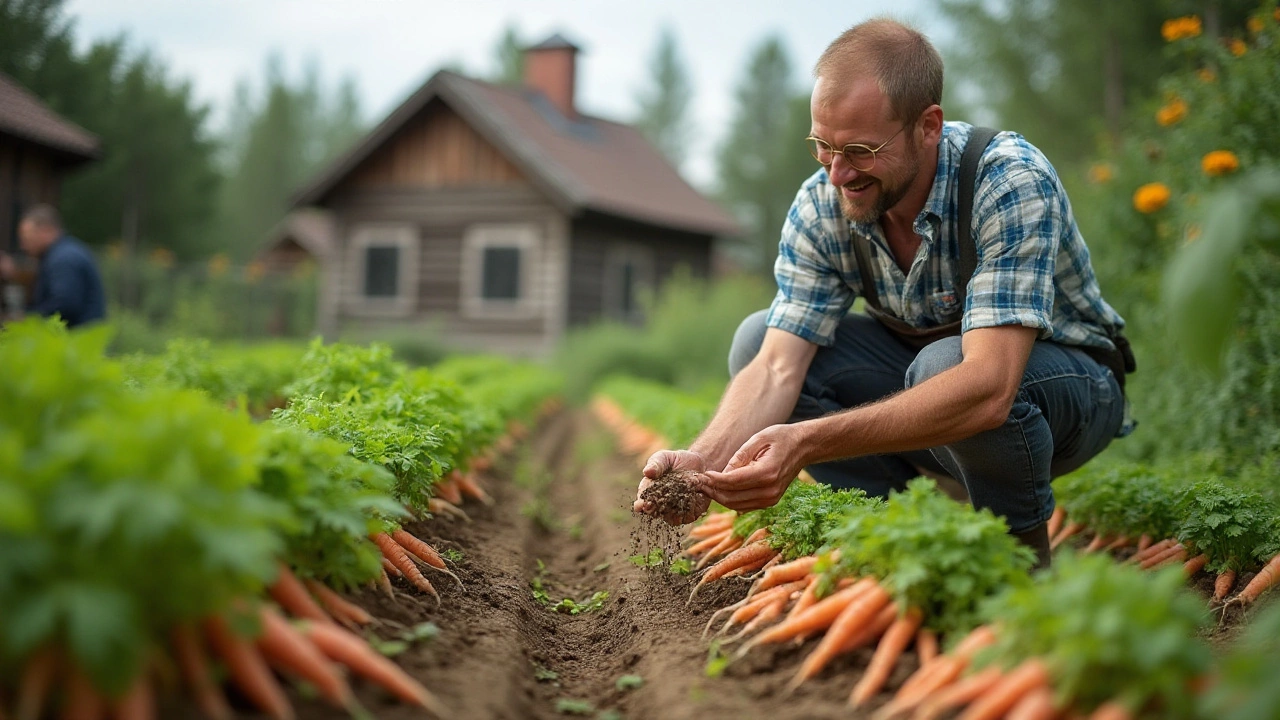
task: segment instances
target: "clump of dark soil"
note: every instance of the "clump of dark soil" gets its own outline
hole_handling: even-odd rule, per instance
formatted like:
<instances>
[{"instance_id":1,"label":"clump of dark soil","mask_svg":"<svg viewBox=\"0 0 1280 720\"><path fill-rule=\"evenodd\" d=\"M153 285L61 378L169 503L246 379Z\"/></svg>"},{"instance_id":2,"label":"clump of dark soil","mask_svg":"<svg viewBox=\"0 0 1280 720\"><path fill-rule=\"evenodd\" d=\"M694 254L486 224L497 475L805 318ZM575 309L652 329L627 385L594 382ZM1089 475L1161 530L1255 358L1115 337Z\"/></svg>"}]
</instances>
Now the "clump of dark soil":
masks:
<instances>
[{"instance_id":1,"label":"clump of dark soil","mask_svg":"<svg viewBox=\"0 0 1280 720\"><path fill-rule=\"evenodd\" d=\"M664 474L652 482L641 494L641 499L652 504L654 508L653 515L659 517L669 516L686 517L692 513L701 493L689 482L698 474L691 471L673 471Z\"/></svg>"}]
</instances>

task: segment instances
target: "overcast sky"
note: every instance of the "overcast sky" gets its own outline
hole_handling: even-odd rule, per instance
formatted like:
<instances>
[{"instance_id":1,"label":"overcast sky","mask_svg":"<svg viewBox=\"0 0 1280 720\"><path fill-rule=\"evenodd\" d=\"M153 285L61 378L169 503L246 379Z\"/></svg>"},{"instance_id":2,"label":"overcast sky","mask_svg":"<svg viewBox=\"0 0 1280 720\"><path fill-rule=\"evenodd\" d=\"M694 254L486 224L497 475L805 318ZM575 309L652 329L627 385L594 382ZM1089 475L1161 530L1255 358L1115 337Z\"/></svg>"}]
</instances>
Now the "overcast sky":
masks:
<instances>
[{"instance_id":1,"label":"overcast sky","mask_svg":"<svg viewBox=\"0 0 1280 720\"><path fill-rule=\"evenodd\" d=\"M536 42L557 31L584 48L578 64L577 104L585 112L624 121L635 117L637 92L648 80L649 61L663 25L673 28L694 87L692 122L703 141L693 152L683 170L694 183L706 187L713 175L711 155L732 116L734 92L753 49L770 33L780 34L791 56L796 84L808 83L808 71L825 45L847 26L881 13L907 20L936 39L940 30L929 0L785 2L781 0L632 0L627 3L579 0L72 0L66 7L76 21L76 35L82 44L126 32L136 47L149 49L167 63L173 76L191 80L199 98L213 106L218 130L236 82L240 77L260 78L268 52L279 51L291 76L297 77L305 61L315 58L330 86L346 74L356 78L367 122L380 121L443 64L454 63L473 74L491 74L495 68L494 47L507 24L514 23L523 39Z\"/></svg>"}]
</instances>

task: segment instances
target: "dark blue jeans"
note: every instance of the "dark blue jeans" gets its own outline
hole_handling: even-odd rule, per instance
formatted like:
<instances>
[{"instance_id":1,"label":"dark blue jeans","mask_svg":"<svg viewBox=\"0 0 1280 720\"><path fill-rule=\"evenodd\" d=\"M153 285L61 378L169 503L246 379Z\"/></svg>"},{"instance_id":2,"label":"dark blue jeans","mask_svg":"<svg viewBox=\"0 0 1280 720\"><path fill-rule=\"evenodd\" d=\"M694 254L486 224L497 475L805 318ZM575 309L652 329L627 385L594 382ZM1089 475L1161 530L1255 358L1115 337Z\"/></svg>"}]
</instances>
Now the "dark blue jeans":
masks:
<instances>
[{"instance_id":1,"label":"dark blue jeans","mask_svg":"<svg viewBox=\"0 0 1280 720\"><path fill-rule=\"evenodd\" d=\"M1033 346L1020 389L1004 425L946 446L892 455L865 456L822 463L806 468L818 481L839 488L860 487L870 495L887 496L923 470L952 477L964 485L975 508L987 508L1005 518L1012 532L1024 532L1047 520L1054 508L1051 479L1075 470L1104 449L1121 428L1125 402L1113 373L1078 349L1041 340ZM809 419L875 401L920 383L958 364L962 358L960 337L944 338L915 353L875 320L852 312L839 324L834 346L817 350L789 423ZM736 375L759 351L765 332L765 310L746 318L736 333L729 358L730 375Z\"/></svg>"}]
</instances>

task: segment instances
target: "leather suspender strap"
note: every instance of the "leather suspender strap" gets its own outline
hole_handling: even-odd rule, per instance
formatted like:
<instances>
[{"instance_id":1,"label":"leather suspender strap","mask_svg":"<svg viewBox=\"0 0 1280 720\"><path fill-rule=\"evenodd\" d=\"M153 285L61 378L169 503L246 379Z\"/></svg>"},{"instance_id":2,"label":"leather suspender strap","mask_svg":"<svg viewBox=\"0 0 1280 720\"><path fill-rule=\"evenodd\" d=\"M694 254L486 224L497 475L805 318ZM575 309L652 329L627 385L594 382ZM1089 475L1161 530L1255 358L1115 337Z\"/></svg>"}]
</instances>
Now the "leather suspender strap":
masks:
<instances>
[{"instance_id":1,"label":"leather suspender strap","mask_svg":"<svg viewBox=\"0 0 1280 720\"><path fill-rule=\"evenodd\" d=\"M968 285L977 267L976 243L972 235L972 215L978 170L978 165L985 150L998 131L994 129L983 127L974 127L963 151L959 167L958 208L957 216L960 257L956 298L959 306L963 311Z\"/></svg>"}]
</instances>

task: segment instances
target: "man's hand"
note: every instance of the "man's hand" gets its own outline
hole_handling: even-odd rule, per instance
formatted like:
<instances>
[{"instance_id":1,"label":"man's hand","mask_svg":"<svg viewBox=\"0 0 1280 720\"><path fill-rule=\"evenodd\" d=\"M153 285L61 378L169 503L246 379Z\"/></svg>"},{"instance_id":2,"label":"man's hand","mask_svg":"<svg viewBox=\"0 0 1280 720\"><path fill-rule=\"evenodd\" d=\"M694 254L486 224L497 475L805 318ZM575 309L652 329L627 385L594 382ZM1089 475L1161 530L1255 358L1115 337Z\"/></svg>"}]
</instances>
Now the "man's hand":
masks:
<instances>
[{"instance_id":1,"label":"man's hand","mask_svg":"<svg viewBox=\"0 0 1280 720\"><path fill-rule=\"evenodd\" d=\"M801 432L796 425L773 425L753 435L733 456L723 472L705 472L705 482L699 489L721 504L740 512L770 507L776 504L804 465L801 450Z\"/></svg>"},{"instance_id":2,"label":"man's hand","mask_svg":"<svg viewBox=\"0 0 1280 720\"><path fill-rule=\"evenodd\" d=\"M637 498L632 506L634 512L652 515L657 510L650 502L640 499L645 491L655 480L668 472L686 471L696 473L701 477L706 471L706 462L704 457L697 453L685 450L661 450L652 455L643 469L643 477L638 487ZM672 525L680 525L692 522L705 513L710 504L710 499L704 494L699 494L690 512L684 515L666 514L660 518Z\"/></svg>"}]
</instances>

